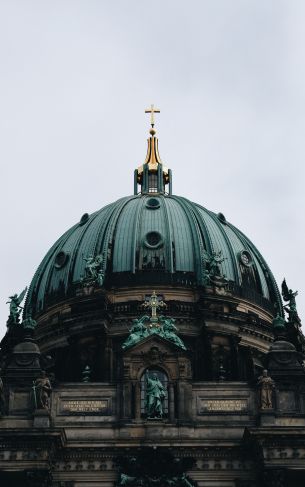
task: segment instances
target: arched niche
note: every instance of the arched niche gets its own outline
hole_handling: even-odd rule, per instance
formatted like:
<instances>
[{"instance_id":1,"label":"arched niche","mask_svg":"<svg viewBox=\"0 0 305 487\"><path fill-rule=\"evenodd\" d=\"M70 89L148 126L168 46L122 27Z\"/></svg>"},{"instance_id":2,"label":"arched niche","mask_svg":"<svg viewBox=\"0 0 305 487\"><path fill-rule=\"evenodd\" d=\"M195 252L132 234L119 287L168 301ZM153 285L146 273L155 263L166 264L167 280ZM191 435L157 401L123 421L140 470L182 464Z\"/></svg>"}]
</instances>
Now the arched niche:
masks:
<instances>
[{"instance_id":1,"label":"arched niche","mask_svg":"<svg viewBox=\"0 0 305 487\"><path fill-rule=\"evenodd\" d=\"M140 381L140 387L141 391L140 395L141 407L141 417L151 419L157 418L161 419L164 418L168 418L169 412L169 381L168 376L162 368L156 367L148 367L142 374ZM156 410L152 415L152 409L157 409L153 404L149 404L148 397L148 387L151 393L151 389L154 388L155 390L155 396L160 395L159 399L161 406L162 411L160 415ZM152 382L156 378L155 382L156 382L155 386L153 385L149 385L148 382ZM163 387L161 389L159 384ZM157 398L155 402L157 402Z\"/></svg>"},{"instance_id":2,"label":"arched niche","mask_svg":"<svg viewBox=\"0 0 305 487\"><path fill-rule=\"evenodd\" d=\"M146 417L143 405L145 390L143 382L143 376L146 370L155 370L166 375L167 379L167 415L162 420L174 421L177 419L189 419L191 414L192 394L192 388L191 384L192 374L191 365L188 351L182 349L171 342L157 335L152 335L122 352L122 370L123 374L122 381L121 408L121 418L125 420L130 420L138 422L150 420Z\"/></svg>"}]
</instances>

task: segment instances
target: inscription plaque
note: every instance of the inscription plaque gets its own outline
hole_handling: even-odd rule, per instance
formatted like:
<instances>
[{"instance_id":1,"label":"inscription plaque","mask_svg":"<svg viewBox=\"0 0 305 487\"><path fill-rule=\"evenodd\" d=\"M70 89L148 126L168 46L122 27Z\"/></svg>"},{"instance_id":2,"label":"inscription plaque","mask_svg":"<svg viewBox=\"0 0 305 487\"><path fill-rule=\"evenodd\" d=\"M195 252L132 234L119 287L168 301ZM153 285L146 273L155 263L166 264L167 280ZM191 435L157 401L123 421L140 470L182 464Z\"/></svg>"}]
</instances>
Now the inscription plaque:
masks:
<instances>
[{"instance_id":1,"label":"inscription plaque","mask_svg":"<svg viewBox=\"0 0 305 487\"><path fill-rule=\"evenodd\" d=\"M105 412L108 407L108 400L64 400L61 404L61 408L62 412L69 413L96 413Z\"/></svg>"},{"instance_id":2,"label":"inscription plaque","mask_svg":"<svg viewBox=\"0 0 305 487\"><path fill-rule=\"evenodd\" d=\"M248 404L246 399L228 399L206 400L200 399L198 411L200 415L209 412L243 412L247 410Z\"/></svg>"}]
</instances>

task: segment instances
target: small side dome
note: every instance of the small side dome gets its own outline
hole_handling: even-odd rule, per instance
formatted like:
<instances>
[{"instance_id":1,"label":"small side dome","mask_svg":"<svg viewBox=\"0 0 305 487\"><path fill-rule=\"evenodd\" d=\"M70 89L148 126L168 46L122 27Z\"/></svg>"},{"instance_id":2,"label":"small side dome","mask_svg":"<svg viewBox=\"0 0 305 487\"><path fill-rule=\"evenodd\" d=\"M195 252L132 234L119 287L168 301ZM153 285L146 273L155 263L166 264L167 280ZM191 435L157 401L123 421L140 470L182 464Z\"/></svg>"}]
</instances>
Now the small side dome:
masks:
<instances>
[{"instance_id":1,"label":"small side dome","mask_svg":"<svg viewBox=\"0 0 305 487\"><path fill-rule=\"evenodd\" d=\"M39 348L35 343L28 341L26 342L22 342L16 345L14 348L13 352L16 353L36 353L40 354L40 352Z\"/></svg>"}]
</instances>

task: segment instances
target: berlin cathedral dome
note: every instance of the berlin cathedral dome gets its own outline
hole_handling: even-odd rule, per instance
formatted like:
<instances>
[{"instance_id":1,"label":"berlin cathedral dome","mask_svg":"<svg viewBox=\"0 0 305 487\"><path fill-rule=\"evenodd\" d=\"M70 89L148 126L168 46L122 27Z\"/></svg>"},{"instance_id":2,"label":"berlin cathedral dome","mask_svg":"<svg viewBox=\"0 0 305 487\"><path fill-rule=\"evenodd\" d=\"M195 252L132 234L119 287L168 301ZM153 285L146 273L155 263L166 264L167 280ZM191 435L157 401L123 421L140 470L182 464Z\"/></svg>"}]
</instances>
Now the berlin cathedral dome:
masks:
<instances>
[{"instance_id":1,"label":"berlin cathedral dome","mask_svg":"<svg viewBox=\"0 0 305 487\"><path fill-rule=\"evenodd\" d=\"M274 278L264 259L249 239L225 219L224 215L214 213L182 197L172 195L156 188L155 192L142 191L133 196L123 198L90 215L86 214L54 244L39 267L30 287L28 302L35 314L40 314L53 304L75 296L77 291L86 275L86 267L90 259L95 263L99 263L98 269L102 287L109 289L118 287L171 285L183 288L200 289L208 283L211 263L215 265L232 293L262 307L273 315L275 309L282 310L281 299Z\"/></svg>"},{"instance_id":2,"label":"berlin cathedral dome","mask_svg":"<svg viewBox=\"0 0 305 487\"><path fill-rule=\"evenodd\" d=\"M161 161L154 123L155 110L152 105L150 134L146 160L134 171L134 195L123 197L90 215L86 213L54 243L38 267L28 289L10 297L7 331L1 342L0 415L0 486L111 487L220 487L303 486L305 482L305 399L304 340L294 292L284 281L280 292L268 264L253 243L221 213L217 213L172 192L173 174Z\"/></svg>"}]
</instances>

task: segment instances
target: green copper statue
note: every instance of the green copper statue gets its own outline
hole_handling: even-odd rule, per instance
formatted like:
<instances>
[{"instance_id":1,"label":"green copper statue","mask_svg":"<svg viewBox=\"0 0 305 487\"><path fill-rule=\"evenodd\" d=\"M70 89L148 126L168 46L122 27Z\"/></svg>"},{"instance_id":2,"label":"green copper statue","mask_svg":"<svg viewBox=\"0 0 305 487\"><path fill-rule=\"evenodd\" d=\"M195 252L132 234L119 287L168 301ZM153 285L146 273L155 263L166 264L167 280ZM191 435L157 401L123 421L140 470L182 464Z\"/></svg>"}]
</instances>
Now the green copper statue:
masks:
<instances>
[{"instance_id":1,"label":"green copper statue","mask_svg":"<svg viewBox=\"0 0 305 487\"><path fill-rule=\"evenodd\" d=\"M150 378L148 370L146 373L146 399L145 403L147 414L149 418L162 418L163 414L163 402L165 398L166 394L165 393L165 389L155 372Z\"/></svg>"},{"instance_id":2,"label":"green copper statue","mask_svg":"<svg viewBox=\"0 0 305 487\"><path fill-rule=\"evenodd\" d=\"M173 318L169 318L162 316L158 316L157 321L152 321L152 318L146 315L138 319L133 320L133 325L130 330L130 334L121 347L124 349L131 347L145 338L152 335L157 335L163 338L172 342L177 346L185 350L187 350L182 340L178 337L176 333L178 330L174 324L175 320Z\"/></svg>"},{"instance_id":3,"label":"green copper statue","mask_svg":"<svg viewBox=\"0 0 305 487\"><path fill-rule=\"evenodd\" d=\"M94 258L92 254L90 256L83 259L86 263L85 268L85 275L82 279L83 286L90 286L98 284L100 286L102 286L104 281L104 272L102 268L104 260L102 255L98 255Z\"/></svg>"},{"instance_id":4,"label":"green copper statue","mask_svg":"<svg viewBox=\"0 0 305 487\"><path fill-rule=\"evenodd\" d=\"M167 318L163 316L160 316L159 319L161 325L159 334L168 340L169 340L173 342L179 347L185 350L186 348L183 342L177 335L178 330L176 326L174 325L175 321L173 318Z\"/></svg>"},{"instance_id":5,"label":"green copper statue","mask_svg":"<svg viewBox=\"0 0 305 487\"><path fill-rule=\"evenodd\" d=\"M154 335L158 335L163 338L172 342L177 346L185 350L186 348L182 340L177 336L178 328L174 325L175 321L173 318L168 318L164 316L157 316L157 309L161 307L165 307L166 305L163 301L158 298L157 294L154 291L150 299L143 304L144 308L150 308L152 313L151 316L145 315L138 319L134 319L132 328L130 329L130 333L128 337L125 341L122 346L123 349L129 348L148 336Z\"/></svg>"},{"instance_id":6,"label":"green copper statue","mask_svg":"<svg viewBox=\"0 0 305 487\"><path fill-rule=\"evenodd\" d=\"M127 486L142 485L138 483L137 482L137 477L133 477L122 473L120 476L119 486Z\"/></svg>"},{"instance_id":7,"label":"green copper statue","mask_svg":"<svg viewBox=\"0 0 305 487\"><path fill-rule=\"evenodd\" d=\"M222 257L222 252L221 250L218 252L214 252L210 253L204 250L203 256L204 264L203 277L203 281L204 285L208 286L212 284L220 286L224 286L227 284L227 280L222 272L221 273L220 264L226 259Z\"/></svg>"},{"instance_id":8,"label":"green copper statue","mask_svg":"<svg viewBox=\"0 0 305 487\"><path fill-rule=\"evenodd\" d=\"M284 310L288 313L290 323L291 322L295 322L300 324L301 321L298 315L296 304L296 299L295 299L298 294L298 291L293 292L291 288L290 290L287 285L286 281L284 278L282 285L282 294L284 301L288 301L288 304L284 306Z\"/></svg>"},{"instance_id":9,"label":"green copper statue","mask_svg":"<svg viewBox=\"0 0 305 487\"><path fill-rule=\"evenodd\" d=\"M124 349L128 348L134 345L144 338L145 338L150 335L149 334L148 328L146 327L144 323L149 321L150 320L149 316L145 315L139 319L134 319L133 322L132 328L130 329L130 333L128 337L123 344L122 347Z\"/></svg>"},{"instance_id":10,"label":"green copper statue","mask_svg":"<svg viewBox=\"0 0 305 487\"><path fill-rule=\"evenodd\" d=\"M9 297L10 301L9 300L6 304L10 304L10 312L7 324L10 325L19 324L19 320L21 312L23 308L21 305L27 291L27 287L20 293L19 297L18 294L14 294L14 295Z\"/></svg>"}]
</instances>

